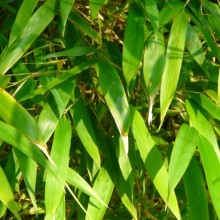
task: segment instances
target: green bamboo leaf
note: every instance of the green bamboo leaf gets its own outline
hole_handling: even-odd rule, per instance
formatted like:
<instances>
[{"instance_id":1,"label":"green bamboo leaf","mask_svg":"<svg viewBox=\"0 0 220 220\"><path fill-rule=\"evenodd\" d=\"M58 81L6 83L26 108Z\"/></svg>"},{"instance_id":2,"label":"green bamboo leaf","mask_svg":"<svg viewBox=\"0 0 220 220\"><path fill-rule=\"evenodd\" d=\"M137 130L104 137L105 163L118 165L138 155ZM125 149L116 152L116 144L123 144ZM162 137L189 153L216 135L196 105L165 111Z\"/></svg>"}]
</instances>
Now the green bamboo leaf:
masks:
<instances>
[{"instance_id":1,"label":"green bamboo leaf","mask_svg":"<svg viewBox=\"0 0 220 220\"><path fill-rule=\"evenodd\" d=\"M49 219L50 220L54 214L59 204L64 193L64 188L68 170L69 162L69 153L71 142L71 132L72 134L71 127L69 122L65 117L61 118L57 127L55 131L52 147L51 152L51 156L58 168L56 173L58 178L60 182L58 182L54 175L49 172L47 173L45 191L45 197L46 215L45 219Z\"/></svg>"},{"instance_id":2,"label":"green bamboo leaf","mask_svg":"<svg viewBox=\"0 0 220 220\"><path fill-rule=\"evenodd\" d=\"M145 9L148 17L150 21L151 25L153 28L155 35L157 35L159 27L159 12L157 6L157 4L155 0L145 0Z\"/></svg>"},{"instance_id":3,"label":"green bamboo leaf","mask_svg":"<svg viewBox=\"0 0 220 220\"><path fill-rule=\"evenodd\" d=\"M164 39L162 34L158 33L157 35L154 35L150 37L147 41L144 54L143 74L144 78L144 84L148 95L149 101L149 105L148 122L149 126L151 124L153 116L152 113L153 106L155 97L158 92L161 81L163 71L164 67L165 55L165 50Z\"/></svg>"},{"instance_id":4,"label":"green bamboo leaf","mask_svg":"<svg viewBox=\"0 0 220 220\"><path fill-rule=\"evenodd\" d=\"M197 105L191 100L187 100L186 103L186 108L190 118L190 122L192 126L196 128L200 135L205 137L211 144L216 154L220 161L220 152L215 134L213 129L211 125L204 115L202 113L198 105Z\"/></svg>"},{"instance_id":5,"label":"green bamboo leaf","mask_svg":"<svg viewBox=\"0 0 220 220\"><path fill-rule=\"evenodd\" d=\"M56 1L52 0L48 0L32 15L23 29L14 41L12 45L10 45L0 58L0 66L1 70L0 74L5 74L19 59L32 44L35 40L53 19L55 15L55 9Z\"/></svg>"},{"instance_id":6,"label":"green bamboo leaf","mask_svg":"<svg viewBox=\"0 0 220 220\"><path fill-rule=\"evenodd\" d=\"M90 37L94 40L99 44L102 45L102 38L87 22L75 9L73 9L69 16L69 18L79 29Z\"/></svg>"},{"instance_id":7,"label":"green bamboo leaf","mask_svg":"<svg viewBox=\"0 0 220 220\"><path fill-rule=\"evenodd\" d=\"M130 120L130 114L128 101L121 81L117 72L115 69L108 61L104 60L100 60L100 62L95 66L98 75L100 86L102 90L104 96L109 109L114 119L122 138L126 154L128 153L128 135Z\"/></svg>"},{"instance_id":8,"label":"green bamboo leaf","mask_svg":"<svg viewBox=\"0 0 220 220\"><path fill-rule=\"evenodd\" d=\"M65 30L68 17L71 10L75 1L76 0L60 0L60 5L61 19L62 29L61 33L62 31L62 36L64 37Z\"/></svg>"},{"instance_id":9,"label":"green bamboo leaf","mask_svg":"<svg viewBox=\"0 0 220 220\"><path fill-rule=\"evenodd\" d=\"M21 220L21 219L18 213L16 205L14 201L14 198L12 190L3 170L1 166L0 168L0 180L1 184L0 197L0 201L14 214L17 219Z\"/></svg>"},{"instance_id":10,"label":"green bamboo leaf","mask_svg":"<svg viewBox=\"0 0 220 220\"><path fill-rule=\"evenodd\" d=\"M102 168L100 170L97 176L93 186L93 189L106 204L108 204L109 203L113 192L114 186L114 185L108 173L108 167L104 164ZM107 207L100 203L95 199L92 197L90 197L90 198L87 210L87 215L85 219L87 220L91 219L87 216L89 216L93 219L100 220L102 220L106 211Z\"/></svg>"},{"instance_id":11,"label":"green bamboo leaf","mask_svg":"<svg viewBox=\"0 0 220 220\"><path fill-rule=\"evenodd\" d=\"M189 24L188 23L186 38L186 45L192 55L198 64L202 66L205 60L205 54L202 47L202 44L196 32L193 27Z\"/></svg>"},{"instance_id":12,"label":"green bamboo leaf","mask_svg":"<svg viewBox=\"0 0 220 220\"><path fill-rule=\"evenodd\" d=\"M91 61L86 61L65 72L59 76L53 79L52 80L31 92L20 98L19 101L22 101L33 98L34 97L41 94L42 95L46 93L48 91L52 89L56 86L67 80L68 80L75 75L79 74L97 62L97 60L89 60Z\"/></svg>"},{"instance_id":13,"label":"green bamboo leaf","mask_svg":"<svg viewBox=\"0 0 220 220\"><path fill-rule=\"evenodd\" d=\"M35 210L37 213L37 204L35 196L36 179L37 173L37 163L33 160L27 156L17 149L15 147L14 151L18 160L20 171L21 169L23 179L24 179L25 184L30 197Z\"/></svg>"},{"instance_id":14,"label":"green bamboo leaf","mask_svg":"<svg viewBox=\"0 0 220 220\"><path fill-rule=\"evenodd\" d=\"M220 153L217 141L213 130L209 122L202 113L199 109L192 101L188 100L186 102L186 108L190 118L190 122L198 131L200 135L198 146L202 160L202 163L204 168L206 179L213 204L214 207L218 217L220 217L220 194L218 193L220 185Z\"/></svg>"},{"instance_id":15,"label":"green bamboo leaf","mask_svg":"<svg viewBox=\"0 0 220 220\"><path fill-rule=\"evenodd\" d=\"M220 105L220 66L219 68L218 81L218 89L217 98L218 96L217 101L219 107Z\"/></svg>"},{"instance_id":16,"label":"green bamboo leaf","mask_svg":"<svg viewBox=\"0 0 220 220\"><path fill-rule=\"evenodd\" d=\"M194 93L190 94L191 99L192 98L199 104L214 118L220 121L220 107L213 102L210 98L203 94L199 93Z\"/></svg>"},{"instance_id":17,"label":"green bamboo leaf","mask_svg":"<svg viewBox=\"0 0 220 220\"><path fill-rule=\"evenodd\" d=\"M39 0L23 0L18 12L14 23L10 34L9 42L9 46L12 44L19 35L20 33L26 25L31 16L38 1Z\"/></svg>"},{"instance_id":18,"label":"green bamboo leaf","mask_svg":"<svg viewBox=\"0 0 220 220\"><path fill-rule=\"evenodd\" d=\"M145 29L145 20L144 11L142 7L138 4L134 3L129 10L128 18L127 18L124 37L123 49L123 53L122 57L123 59L122 64L124 77L126 81L127 85L127 89L130 81L138 69L140 62L142 58L144 47L145 33L144 35Z\"/></svg>"},{"instance_id":19,"label":"green bamboo leaf","mask_svg":"<svg viewBox=\"0 0 220 220\"><path fill-rule=\"evenodd\" d=\"M1 102L0 109L0 117L6 122L11 125L37 145L39 145L46 149L44 143L43 143L41 138L39 129L35 121L27 111L14 99L11 95L1 88L0 89L0 98Z\"/></svg>"},{"instance_id":20,"label":"green bamboo leaf","mask_svg":"<svg viewBox=\"0 0 220 220\"><path fill-rule=\"evenodd\" d=\"M76 101L72 108L71 107L71 111L73 118L74 123L78 134L83 145L91 157L99 168L101 167L101 162L98 145L97 142L94 130L91 122L84 102L82 98L80 98L80 93L77 87L76 86L74 94L74 97Z\"/></svg>"},{"instance_id":21,"label":"green bamboo leaf","mask_svg":"<svg viewBox=\"0 0 220 220\"><path fill-rule=\"evenodd\" d=\"M184 7L184 2L178 1L168 1L170 2L166 2L164 7L162 9L159 14L159 22L160 26L163 26L170 22L171 20L181 12Z\"/></svg>"},{"instance_id":22,"label":"green bamboo leaf","mask_svg":"<svg viewBox=\"0 0 220 220\"><path fill-rule=\"evenodd\" d=\"M132 124L131 126L132 132L136 141L138 149L140 152L141 157L145 165L150 177L154 184L157 190L161 196L163 200L167 203L167 205L176 217L177 219L181 219L180 214L176 196L174 192L175 191L170 192L170 197L168 201L169 202L167 202L168 194L168 179L169 177L166 169L163 163L161 155L157 148L156 149L155 143L147 129L144 121L141 115L140 114L134 107L130 106L132 118Z\"/></svg>"},{"instance_id":23,"label":"green bamboo leaf","mask_svg":"<svg viewBox=\"0 0 220 220\"><path fill-rule=\"evenodd\" d=\"M161 121L160 128L162 124L167 111L172 100L174 96L178 81L181 67L184 49L185 41L187 26L187 21L184 12L181 12L175 17L170 33L168 45L167 50L164 70L162 78L161 88L160 99L161 117Z\"/></svg>"},{"instance_id":24,"label":"green bamboo leaf","mask_svg":"<svg viewBox=\"0 0 220 220\"><path fill-rule=\"evenodd\" d=\"M36 147L36 145L32 142L25 136L23 135L17 130L11 126L1 121L0 122L0 140L1 140L7 143L16 148L29 157L41 165L46 169L48 169L55 175L55 166L53 161L52 160L48 161L40 149Z\"/></svg>"},{"instance_id":25,"label":"green bamboo leaf","mask_svg":"<svg viewBox=\"0 0 220 220\"><path fill-rule=\"evenodd\" d=\"M75 80L68 80L70 81L66 81L61 84L59 84L56 88L51 90L51 93L48 99L48 100L43 107L38 119L38 126L41 132L42 137L45 143L46 142L47 142L53 133L61 117L65 110L75 86Z\"/></svg>"},{"instance_id":26,"label":"green bamboo leaf","mask_svg":"<svg viewBox=\"0 0 220 220\"><path fill-rule=\"evenodd\" d=\"M169 188L169 192L173 191L180 180L184 174L192 158L196 148L199 136L199 135L195 128L192 128L185 124L183 124L178 131L174 145L171 156L169 168L169 182L168 186Z\"/></svg>"},{"instance_id":27,"label":"green bamboo leaf","mask_svg":"<svg viewBox=\"0 0 220 220\"><path fill-rule=\"evenodd\" d=\"M74 47L74 48L58 52L49 54L45 57L44 58L46 59L51 58L55 58L64 56L68 56L72 57L79 56L87 55L92 53L97 52L97 49L93 47Z\"/></svg>"},{"instance_id":28,"label":"green bamboo leaf","mask_svg":"<svg viewBox=\"0 0 220 220\"><path fill-rule=\"evenodd\" d=\"M63 194L61 198L60 202L57 208L53 217L51 218L53 219L66 220L66 205L65 198L65 194Z\"/></svg>"},{"instance_id":29,"label":"green bamboo leaf","mask_svg":"<svg viewBox=\"0 0 220 220\"><path fill-rule=\"evenodd\" d=\"M106 2L106 0L89 0L90 12L92 20L93 19L95 19L97 17L98 13L101 8Z\"/></svg>"},{"instance_id":30,"label":"green bamboo leaf","mask_svg":"<svg viewBox=\"0 0 220 220\"><path fill-rule=\"evenodd\" d=\"M104 206L108 206L107 205L94 190L81 176L72 169L70 168L68 168L67 179L66 178L67 183L77 188L83 192L91 197L92 197L98 201L98 202Z\"/></svg>"},{"instance_id":31,"label":"green bamboo leaf","mask_svg":"<svg viewBox=\"0 0 220 220\"><path fill-rule=\"evenodd\" d=\"M195 157L193 157L183 177L184 186L186 194L187 202L187 206L188 204L191 219L195 220L208 219L209 219L208 201L205 186L205 182L203 177L203 173L198 162L197 161Z\"/></svg>"},{"instance_id":32,"label":"green bamboo leaf","mask_svg":"<svg viewBox=\"0 0 220 220\"><path fill-rule=\"evenodd\" d=\"M220 165L219 154L217 155L212 145L208 140L208 139L203 136L201 136L198 143L198 146L202 160L202 162L204 169L207 183L212 202L216 212L216 213L219 219L220 217L220 202L219 204L220 198L219 190L220 186L220 180L219 182L220 176Z\"/></svg>"}]
</instances>

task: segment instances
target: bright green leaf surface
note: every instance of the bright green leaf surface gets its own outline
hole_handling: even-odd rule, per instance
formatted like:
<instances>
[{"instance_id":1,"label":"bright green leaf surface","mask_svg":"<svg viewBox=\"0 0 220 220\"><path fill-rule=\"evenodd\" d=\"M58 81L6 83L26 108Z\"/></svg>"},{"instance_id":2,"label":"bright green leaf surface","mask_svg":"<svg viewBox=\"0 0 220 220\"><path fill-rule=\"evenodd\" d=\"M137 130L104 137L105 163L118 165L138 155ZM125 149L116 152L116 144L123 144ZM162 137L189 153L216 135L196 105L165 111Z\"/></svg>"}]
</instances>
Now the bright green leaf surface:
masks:
<instances>
[{"instance_id":1,"label":"bright green leaf surface","mask_svg":"<svg viewBox=\"0 0 220 220\"><path fill-rule=\"evenodd\" d=\"M69 155L71 139L71 127L69 122L65 117L61 118L57 127L55 131L52 148L51 152L51 156L57 167L57 176L60 181L60 184L57 180L50 172L47 172L46 182L45 195L46 215L45 219L51 220L57 208L61 201L61 199L64 193L64 188L68 170L69 162Z\"/></svg>"},{"instance_id":2,"label":"bright green leaf surface","mask_svg":"<svg viewBox=\"0 0 220 220\"><path fill-rule=\"evenodd\" d=\"M177 135L172 152L170 161L169 170L169 192L174 190L176 186L179 182L186 170L190 162L196 148L199 136L197 131L195 130L197 129L192 128L185 124L183 124L180 128Z\"/></svg>"},{"instance_id":3,"label":"bright green leaf surface","mask_svg":"<svg viewBox=\"0 0 220 220\"><path fill-rule=\"evenodd\" d=\"M131 106L132 118L133 119L132 124L132 132L137 143L137 146L140 152L141 157L152 180L156 188L161 196L165 202L167 202L168 194L168 174L166 169L163 163L160 152L158 150L155 145L155 143L152 138L146 127L143 119L140 114L135 108ZM170 199L169 199L167 204L178 220L179 218L180 220L180 214L178 205L176 197L174 191L170 192Z\"/></svg>"},{"instance_id":4,"label":"bright green leaf surface","mask_svg":"<svg viewBox=\"0 0 220 220\"><path fill-rule=\"evenodd\" d=\"M184 13L182 12L175 17L170 33L169 40L167 48L165 64L162 79L160 97L161 120L161 126L164 120L164 118L171 102L174 96L178 81L182 62L185 43L186 32L187 28L187 21Z\"/></svg>"},{"instance_id":5,"label":"bright green leaf surface","mask_svg":"<svg viewBox=\"0 0 220 220\"><path fill-rule=\"evenodd\" d=\"M14 198L12 190L10 186L3 170L1 166L0 169L0 180L1 184L0 197L0 201L4 203L5 206L11 210L16 217L16 218L20 220L21 219L17 211L17 209L16 205L14 201Z\"/></svg>"},{"instance_id":6,"label":"bright green leaf surface","mask_svg":"<svg viewBox=\"0 0 220 220\"><path fill-rule=\"evenodd\" d=\"M101 163L101 161L99 151L95 134L86 107L84 102L81 97L80 99L80 94L78 88L76 88L74 94L75 92L74 97L76 101L71 110L72 115L75 126L81 141L83 145L91 157L95 162L98 167L100 167Z\"/></svg>"},{"instance_id":7,"label":"bright green leaf surface","mask_svg":"<svg viewBox=\"0 0 220 220\"><path fill-rule=\"evenodd\" d=\"M109 108L117 126L122 137L125 150L126 153L128 153L128 142L127 138L129 129L130 119L130 114L128 102L122 83L117 72L113 66L107 61L103 60L99 60L101 61L96 65L96 70L98 75L100 86L101 88L107 104Z\"/></svg>"}]
</instances>

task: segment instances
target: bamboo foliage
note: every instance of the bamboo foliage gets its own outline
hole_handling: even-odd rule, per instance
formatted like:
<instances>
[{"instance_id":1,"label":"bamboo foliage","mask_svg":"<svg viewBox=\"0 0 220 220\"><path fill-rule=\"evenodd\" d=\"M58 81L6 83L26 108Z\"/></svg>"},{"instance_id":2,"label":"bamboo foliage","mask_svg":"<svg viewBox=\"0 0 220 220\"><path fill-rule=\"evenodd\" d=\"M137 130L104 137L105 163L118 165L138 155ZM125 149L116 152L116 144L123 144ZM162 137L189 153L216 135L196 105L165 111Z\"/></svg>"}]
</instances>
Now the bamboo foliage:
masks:
<instances>
[{"instance_id":1,"label":"bamboo foliage","mask_svg":"<svg viewBox=\"0 0 220 220\"><path fill-rule=\"evenodd\" d=\"M219 2L203 0L197 1L176 1L140 0L114 1L87 0L7 1L0 1L0 183L0 219L7 219L94 219L206 219L215 220L220 218L220 183L220 153L219 146L220 126L219 87L220 51L219 47L220 33L219 25L220 17Z\"/></svg>"}]
</instances>

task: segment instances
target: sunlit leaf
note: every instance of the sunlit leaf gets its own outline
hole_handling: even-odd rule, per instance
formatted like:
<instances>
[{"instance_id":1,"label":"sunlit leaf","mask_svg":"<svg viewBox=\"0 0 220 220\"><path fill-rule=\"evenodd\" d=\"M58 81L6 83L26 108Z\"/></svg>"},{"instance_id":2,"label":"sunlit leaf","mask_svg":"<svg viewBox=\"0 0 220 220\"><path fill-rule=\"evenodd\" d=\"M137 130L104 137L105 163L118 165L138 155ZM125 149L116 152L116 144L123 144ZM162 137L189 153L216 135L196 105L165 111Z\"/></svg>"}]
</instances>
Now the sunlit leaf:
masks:
<instances>
[{"instance_id":1,"label":"sunlit leaf","mask_svg":"<svg viewBox=\"0 0 220 220\"><path fill-rule=\"evenodd\" d=\"M60 119L60 120L55 132L51 152L51 156L55 163L57 167L57 176L60 181L59 183L54 176L54 175L49 172L47 172L46 182L45 195L46 216L45 219L51 219L55 212L61 201L61 199L64 194L64 188L68 170L69 162L69 155L71 139L71 127L69 121L65 118L64 117Z\"/></svg>"},{"instance_id":2,"label":"sunlit leaf","mask_svg":"<svg viewBox=\"0 0 220 220\"><path fill-rule=\"evenodd\" d=\"M165 116L171 102L174 96L178 81L182 62L185 43L186 32L187 28L187 21L184 13L182 12L175 17L170 33L169 40L167 48L166 55L165 65L162 78L160 97L161 120L161 122L160 126L162 125Z\"/></svg>"},{"instance_id":3,"label":"sunlit leaf","mask_svg":"<svg viewBox=\"0 0 220 220\"><path fill-rule=\"evenodd\" d=\"M180 213L178 205L176 196L174 192L175 191L170 192L170 198L167 202L168 194L168 177L169 179L168 173L163 163L161 155L157 148L156 149L155 143L151 136L146 127L143 119L140 114L135 108L131 106L132 124L131 129L132 127L132 132L137 143L137 147L140 152L141 157L145 165L149 175L153 182L157 190L163 199L167 204L167 205L171 210L173 212L177 219L180 219Z\"/></svg>"},{"instance_id":4,"label":"sunlit leaf","mask_svg":"<svg viewBox=\"0 0 220 220\"><path fill-rule=\"evenodd\" d=\"M0 180L1 184L0 197L0 201L8 208L9 208L16 217L16 218L20 220L21 219L18 213L16 205L14 201L14 198L13 193L3 170L1 166L0 168Z\"/></svg>"},{"instance_id":5,"label":"sunlit leaf","mask_svg":"<svg viewBox=\"0 0 220 220\"><path fill-rule=\"evenodd\" d=\"M176 186L177 185L184 174L192 158L196 148L199 136L197 131L193 128L192 128L185 124L183 124L180 128L177 134L175 142L172 150L169 168L169 192L174 190Z\"/></svg>"},{"instance_id":6,"label":"sunlit leaf","mask_svg":"<svg viewBox=\"0 0 220 220\"><path fill-rule=\"evenodd\" d=\"M84 102L81 97L80 99L80 94L78 88L76 88L74 93L74 97L76 101L72 108L71 107L71 111L73 118L74 123L79 136L82 143L85 148L98 167L102 166L101 165L101 161L99 151L95 134L86 107Z\"/></svg>"},{"instance_id":7,"label":"sunlit leaf","mask_svg":"<svg viewBox=\"0 0 220 220\"><path fill-rule=\"evenodd\" d=\"M128 102L122 83L116 70L108 61L104 60L100 60L100 61L96 66L96 70L98 75L100 86L109 109L114 119L119 131L122 136L122 138L126 154L128 153L128 135L130 120L130 114Z\"/></svg>"}]
</instances>

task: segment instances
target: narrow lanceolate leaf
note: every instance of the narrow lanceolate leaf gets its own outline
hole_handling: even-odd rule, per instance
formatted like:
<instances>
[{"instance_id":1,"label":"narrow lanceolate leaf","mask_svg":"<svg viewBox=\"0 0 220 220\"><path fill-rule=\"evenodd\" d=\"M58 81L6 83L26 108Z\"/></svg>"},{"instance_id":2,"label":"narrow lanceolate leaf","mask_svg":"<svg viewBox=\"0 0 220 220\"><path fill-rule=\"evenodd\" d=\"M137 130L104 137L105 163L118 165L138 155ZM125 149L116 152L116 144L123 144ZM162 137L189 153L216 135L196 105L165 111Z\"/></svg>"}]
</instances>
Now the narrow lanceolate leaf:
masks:
<instances>
[{"instance_id":1,"label":"narrow lanceolate leaf","mask_svg":"<svg viewBox=\"0 0 220 220\"><path fill-rule=\"evenodd\" d=\"M219 66L219 70L218 81L218 106L220 106L220 68Z\"/></svg>"},{"instance_id":2,"label":"narrow lanceolate leaf","mask_svg":"<svg viewBox=\"0 0 220 220\"><path fill-rule=\"evenodd\" d=\"M65 117L61 118L59 123L55 131L52 148L51 152L51 156L57 166L57 176L59 180L59 183L57 180L54 176L54 175L49 172L47 174L45 192L46 219L52 219L52 217L61 201L61 199L64 194L64 188L68 170L69 162L69 154L71 139L71 128L70 123Z\"/></svg>"},{"instance_id":3,"label":"narrow lanceolate leaf","mask_svg":"<svg viewBox=\"0 0 220 220\"><path fill-rule=\"evenodd\" d=\"M22 30L26 25L31 16L36 5L38 1L39 0L23 0L18 12L14 23L11 31L9 40L9 44L10 46L19 35Z\"/></svg>"},{"instance_id":4,"label":"narrow lanceolate leaf","mask_svg":"<svg viewBox=\"0 0 220 220\"><path fill-rule=\"evenodd\" d=\"M92 197L98 201L98 202L104 206L108 206L107 205L98 195L90 185L77 173L72 169L70 168L68 168L67 179L66 178L67 183L75 187L91 197Z\"/></svg>"},{"instance_id":5,"label":"narrow lanceolate leaf","mask_svg":"<svg viewBox=\"0 0 220 220\"><path fill-rule=\"evenodd\" d=\"M123 71L124 77L126 81L128 87L130 81L138 69L143 54L144 46L144 41L145 21L144 12L142 7L138 4L135 3L131 5L126 23L124 38L123 49L123 63L122 61Z\"/></svg>"},{"instance_id":6,"label":"narrow lanceolate leaf","mask_svg":"<svg viewBox=\"0 0 220 220\"><path fill-rule=\"evenodd\" d=\"M190 122L192 126L196 128L200 135L205 137L211 144L216 154L216 155L219 159L220 162L220 152L215 134L211 124L210 123L202 113L198 105L191 100L187 100L186 103L187 112L188 112L190 118Z\"/></svg>"},{"instance_id":7,"label":"narrow lanceolate leaf","mask_svg":"<svg viewBox=\"0 0 220 220\"><path fill-rule=\"evenodd\" d=\"M66 56L74 57L77 56L81 56L89 54L96 52L97 52L97 49L92 47L74 47L74 48L66 50L61 51L59 52L48 54L45 58L45 59L52 58L56 58Z\"/></svg>"},{"instance_id":8,"label":"narrow lanceolate leaf","mask_svg":"<svg viewBox=\"0 0 220 220\"><path fill-rule=\"evenodd\" d=\"M89 0L90 14L92 19L95 19L97 16L99 11L104 4L105 4L106 0Z\"/></svg>"},{"instance_id":9,"label":"narrow lanceolate leaf","mask_svg":"<svg viewBox=\"0 0 220 220\"><path fill-rule=\"evenodd\" d=\"M11 95L1 88L0 89L0 98L1 102L0 107L0 117L7 123L11 125L28 138L35 143L39 145L44 146L40 134L39 129L35 121L27 111L14 99Z\"/></svg>"},{"instance_id":10,"label":"narrow lanceolate leaf","mask_svg":"<svg viewBox=\"0 0 220 220\"><path fill-rule=\"evenodd\" d=\"M198 64L201 65L204 63L205 59L205 54L202 47L202 43L199 38L196 32L193 27L189 24L188 23L186 38L186 45L189 50L189 51L192 55Z\"/></svg>"},{"instance_id":11,"label":"narrow lanceolate leaf","mask_svg":"<svg viewBox=\"0 0 220 220\"><path fill-rule=\"evenodd\" d=\"M5 74L22 56L25 52L32 44L35 40L53 19L55 15L55 9L56 1L52 0L48 0L32 15L23 29L14 41L13 44L8 47L5 52L0 58L0 74Z\"/></svg>"},{"instance_id":12,"label":"narrow lanceolate leaf","mask_svg":"<svg viewBox=\"0 0 220 220\"><path fill-rule=\"evenodd\" d=\"M3 170L1 166L0 169L0 181L1 185L0 196L0 201L14 214L16 218L20 220L21 219L17 211L17 209L16 205L14 201L14 198L12 190Z\"/></svg>"},{"instance_id":13,"label":"narrow lanceolate leaf","mask_svg":"<svg viewBox=\"0 0 220 220\"><path fill-rule=\"evenodd\" d=\"M181 12L175 17L170 33L167 49L166 56L165 65L162 78L160 97L161 120L161 124L159 125L161 126L164 120L164 118L175 93L179 77L182 62L185 43L186 32L187 28L187 21L184 12Z\"/></svg>"},{"instance_id":14,"label":"narrow lanceolate leaf","mask_svg":"<svg viewBox=\"0 0 220 220\"><path fill-rule=\"evenodd\" d=\"M145 0L145 9L148 17L150 21L151 25L153 28L155 35L157 35L159 27L159 12L157 6L157 4L155 0Z\"/></svg>"},{"instance_id":15,"label":"narrow lanceolate leaf","mask_svg":"<svg viewBox=\"0 0 220 220\"><path fill-rule=\"evenodd\" d=\"M183 124L180 128L177 135L172 152L170 161L169 170L169 183L168 188L169 186L169 192L173 191L180 180L184 174L190 162L196 148L199 136L199 135L196 129L185 124Z\"/></svg>"},{"instance_id":16,"label":"narrow lanceolate leaf","mask_svg":"<svg viewBox=\"0 0 220 220\"><path fill-rule=\"evenodd\" d=\"M199 109L199 107L195 105L190 101L187 100L186 103L187 112L188 112L190 118L190 122L194 128L195 127L198 131L200 135L200 137L198 142L198 146L202 160L202 163L204 168L206 179L213 205L217 214L218 218L220 218L220 196L219 192L220 184L219 178L220 180L220 154L218 144L213 130L209 122L202 113Z\"/></svg>"},{"instance_id":17,"label":"narrow lanceolate leaf","mask_svg":"<svg viewBox=\"0 0 220 220\"><path fill-rule=\"evenodd\" d=\"M95 31L96 30L92 28L88 23L76 10L72 10L72 11L69 16L70 21L74 23L82 32L86 34L94 40L99 44L102 45L102 38L99 33Z\"/></svg>"},{"instance_id":18,"label":"narrow lanceolate leaf","mask_svg":"<svg viewBox=\"0 0 220 220\"><path fill-rule=\"evenodd\" d=\"M107 204L108 204L111 198L113 192L114 186L114 185L108 173L107 168L109 168L104 165L100 170L98 174L93 187L94 191L96 191L100 198ZM92 197L90 197L89 204L88 206L86 220L87 220L91 219L87 216L89 216L93 219L100 220L102 220L106 211L107 207L100 203L95 199Z\"/></svg>"},{"instance_id":19,"label":"narrow lanceolate leaf","mask_svg":"<svg viewBox=\"0 0 220 220\"><path fill-rule=\"evenodd\" d=\"M23 153L38 163L46 169L49 169L55 176L55 171L54 162L52 163L49 162L44 155L40 149L36 147L34 143L30 141L27 137L23 135L17 130L11 126L1 121L0 122L0 140L1 140L7 143L16 148Z\"/></svg>"},{"instance_id":20,"label":"narrow lanceolate leaf","mask_svg":"<svg viewBox=\"0 0 220 220\"><path fill-rule=\"evenodd\" d=\"M52 89L49 97L48 100L43 107L38 119L38 126L41 132L42 137L44 142L47 142L53 133L61 117L64 112L69 101L72 93L75 86L75 82L74 80L71 80L64 82L56 87L56 89Z\"/></svg>"},{"instance_id":21,"label":"narrow lanceolate leaf","mask_svg":"<svg viewBox=\"0 0 220 220\"><path fill-rule=\"evenodd\" d=\"M208 112L209 112L209 113L213 118L219 120L220 122L220 108L214 101L207 96L201 93L194 93L190 94L191 99L192 98Z\"/></svg>"},{"instance_id":22,"label":"narrow lanceolate leaf","mask_svg":"<svg viewBox=\"0 0 220 220\"><path fill-rule=\"evenodd\" d=\"M68 17L69 14L73 6L75 0L60 0L60 10L61 16L62 32L62 36L64 36L66 25Z\"/></svg>"},{"instance_id":23,"label":"narrow lanceolate leaf","mask_svg":"<svg viewBox=\"0 0 220 220\"><path fill-rule=\"evenodd\" d=\"M195 157L193 157L183 177L184 186L186 194L187 202L187 206L188 204L191 219L195 220L208 219L209 219L208 200L205 185L205 181L203 175L203 173L198 162Z\"/></svg>"},{"instance_id":24,"label":"narrow lanceolate leaf","mask_svg":"<svg viewBox=\"0 0 220 220\"><path fill-rule=\"evenodd\" d=\"M144 63L143 67L144 81L145 87L148 95L149 101L149 109L148 120L148 124L151 124L153 115L152 114L152 110L154 102L154 99L159 89L159 88L161 81L164 66L165 54L165 50L164 39L162 34L158 33L157 35L154 35L150 37L147 41L144 54Z\"/></svg>"},{"instance_id":25,"label":"narrow lanceolate leaf","mask_svg":"<svg viewBox=\"0 0 220 220\"><path fill-rule=\"evenodd\" d=\"M168 203L167 204L167 205L174 214L175 215L177 219L181 219L178 205L176 196L174 192L175 191L170 192L170 196L168 202L167 202L168 194L168 179L169 177L166 169L163 163L161 155L157 148L156 149L155 143L153 139L147 129L144 121L142 117L138 111L133 107L131 105L132 120L133 118L131 129L137 144L138 149L140 152L141 157L145 165L150 177L152 180L157 190L161 196L163 200Z\"/></svg>"},{"instance_id":26,"label":"narrow lanceolate leaf","mask_svg":"<svg viewBox=\"0 0 220 220\"><path fill-rule=\"evenodd\" d=\"M89 115L84 102L82 98L80 98L80 93L78 89L79 88L75 88L74 97L76 101L71 110L71 111L76 129L81 141L86 150L94 161L98 167L101 167L101 161L97 142L94 130L92 124L90 120Z\"/></svg>"},{"instance_id":27,"label":"narrow lanceolate leaf","mask_svg":"<svg viewBox=\"0 0 220 220\"><path fill-rule=\"evenodd\" d=\"M20 171L21 169L22 174L22 178L23 178L28 192L34 207L35 211L37 211L37 204L35 196L36 179L37 173L37 163L32 159L17 149L14 149L14 151L18 160Z\"/></svg>"},{"instance_id":28,"label":"narrow lanceolate leaf","mask_svg":"<svg viewBox=\"0 0 220 220\"><path fill-rule=\"evenodd\" d=\"M128 134L130 122L130 114L128 101L121 81L118 74L116 70L109 62L105 60L101 60L96 66L96 70L98 75L100 86L109 109L114 119L119 131L122 136L122 138L126 154L128 153Z\"/></svg>"}]
</instances>

